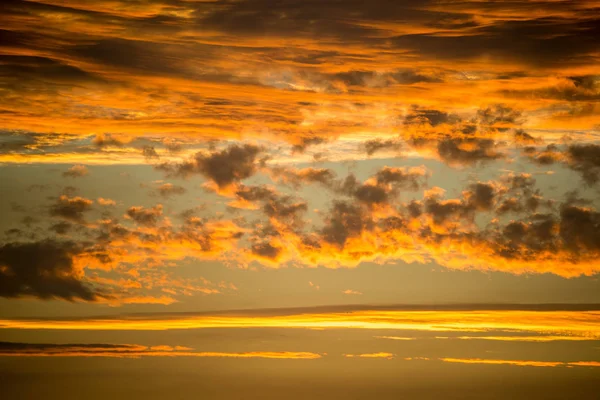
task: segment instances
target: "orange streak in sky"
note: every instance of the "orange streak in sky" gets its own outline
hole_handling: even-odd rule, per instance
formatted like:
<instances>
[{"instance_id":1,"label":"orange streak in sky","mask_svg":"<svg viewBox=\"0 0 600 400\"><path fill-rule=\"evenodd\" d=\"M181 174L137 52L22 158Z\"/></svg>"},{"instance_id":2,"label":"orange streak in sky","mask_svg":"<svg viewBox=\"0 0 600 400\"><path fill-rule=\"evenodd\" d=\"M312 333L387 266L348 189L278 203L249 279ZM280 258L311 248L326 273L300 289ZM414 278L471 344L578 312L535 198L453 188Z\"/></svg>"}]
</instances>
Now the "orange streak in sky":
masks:
<instances>
[{"instance_id":1,"label":"orange streak in sky","mask_svg":"<svg viewBox=\"0 0 600 400\"><path fill-rule=\"evenodd\" d=\"M442 311L405 311L371 310L331 313L313 313L290 315L255 316L245 315L201 315L195 316L149 317L93 318L78 320L6 319L0 321L0 328L25 329L92 330L164 330L216 328L321 328L403 330L428 331L483 332L501 330L515 332L540 333L551 336L572 336L600 340L600 311L594 311Z\"/></svg>"}]
</instances>

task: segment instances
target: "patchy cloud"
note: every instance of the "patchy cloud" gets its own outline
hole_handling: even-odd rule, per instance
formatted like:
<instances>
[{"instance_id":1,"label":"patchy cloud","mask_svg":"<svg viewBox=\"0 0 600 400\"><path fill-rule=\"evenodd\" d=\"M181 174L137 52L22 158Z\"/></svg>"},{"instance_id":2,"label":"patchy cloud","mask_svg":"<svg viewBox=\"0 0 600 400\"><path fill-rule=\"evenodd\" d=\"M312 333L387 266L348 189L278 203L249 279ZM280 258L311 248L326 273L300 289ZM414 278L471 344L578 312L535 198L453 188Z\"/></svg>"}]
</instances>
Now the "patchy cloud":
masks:
<instances>
[{"instance_id":1,"label":"patchy cloud","mask_svg":"<svg viewBox=\"0 0 600 400\"><path fill-rule=\"evenodd\" d=\"M231 185L250 177L257 171L258 165L258 156L262 149L257 146L248 144L240 145L234 144L223 150L210 153L198 153L190 159L179 164L161 164L158 168L166 171L170 176L188 177L194 174L200 174L216 184L219 189L226 189Z\"/></svg>"},{"instance_id":2,"label":"patchy cloud","mask_svg":"<svg viewBox=\"0 0 600 400\"><path fill-rule=\"evenodd\" d=\"M81 272L76 269L73 262L73 256L79 253L80 249L73 242L59 242L51 240L38 242L24 243L5 243L0 246L0 296L12 298L16 297L31 296L43 299L60 298L67 300L81 300L92 301L97 297L93 290L81 281Z\"/></svg>"},{"instance_id":3,"label":"patchy cloud","mask_svg":"<svg viewBox=\"0 0 600 400\"><path fill-rule=\"evenodd\" d=\"M74 197L70 197L66 195L61 195L57 200L50 208L50 216L58 217L78 223L85 223L84 214L92 209L93 201L79 196Z\"/></svg>"},{"instance_id":4,"label":"patchy cloud","mask_svg":"<svg viewBox=\"0 0 600 400\"><path fill-rule=\"evenodd\" d=\"M63 176L73 178L81 177L85 176L89 174L89 171L87 167L83 165L75 165L67 170L67 171L63 172Z\"/></svg>"},{"instance_id":5,"label":"patchy cloud","mask_svg":"<svg viewBox=\"0 0 600 400\"><path fill-rule=\"evenodd\" d=\"M156 225L159 219L162 215L163 206L159 204L151 208L147 208L140 206L136 206L128 208L125 215L137 223L143 226L151 227Z\"/></svg>"}]
</instances>

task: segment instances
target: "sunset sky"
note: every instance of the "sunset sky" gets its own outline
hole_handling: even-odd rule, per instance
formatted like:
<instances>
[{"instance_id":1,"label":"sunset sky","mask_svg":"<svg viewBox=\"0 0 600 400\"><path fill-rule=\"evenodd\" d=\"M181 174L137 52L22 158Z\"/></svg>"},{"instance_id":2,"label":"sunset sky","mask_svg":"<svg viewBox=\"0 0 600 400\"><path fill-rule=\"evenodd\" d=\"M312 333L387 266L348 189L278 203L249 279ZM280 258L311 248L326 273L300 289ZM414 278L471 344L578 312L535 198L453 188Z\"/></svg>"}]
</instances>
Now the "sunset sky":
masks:
<instances>
[{"instance_id":1,"label":"sunset sky","mask_svg":"<svg viewBox=\"0 0 600 400\"><path fill-rule=\"evenodd\" d=\"M112 379L115 398L173 398L174 387L181 387L181 399L200 391L210 398L235 398L245 392L261 398L280 398L305 379L315 381L289 398L364 398L373 387L381 390L380 398L439 398L437 391L463 399L473 373L481 379L470 389L502 398L588 398L600 372L600 1L504 0L499 1L399 0L10 0L0 3L0 383L16 398L105 398L112 386L100 387L94 375ZM509 382L525 381L523 392L496 396L498 372ZM166 380L154 386L127 385L128 379L157 379ZM70 393L61 388L75 374L81 378ZM429 375L439 383L422 393ZM229 392L218 392L227 383L238 382ZM412 378L396 383L397 372ZM358 379L345 387L348 375ZM265 370L259 377L247 371Z\"/></svg>"}]
</instances>

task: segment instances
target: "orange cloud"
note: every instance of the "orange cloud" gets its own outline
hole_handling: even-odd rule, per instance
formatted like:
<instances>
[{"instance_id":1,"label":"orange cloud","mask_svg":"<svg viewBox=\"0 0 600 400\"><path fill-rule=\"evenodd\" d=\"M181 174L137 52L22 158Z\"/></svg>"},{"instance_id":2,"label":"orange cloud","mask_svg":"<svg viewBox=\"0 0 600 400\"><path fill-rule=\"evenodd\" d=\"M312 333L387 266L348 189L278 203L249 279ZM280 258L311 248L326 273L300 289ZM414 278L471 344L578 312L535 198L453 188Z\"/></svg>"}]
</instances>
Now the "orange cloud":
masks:
<instances>
[{"instance_id":1,"label":"orange cloud","mask_svg":"<svg viewBox=\"0 0 600 400\"><path fill-rule=\"evenodd\" d=\"M390 353L383 352L379 352L377 353L353 354L344 354L344 357L349 358L384 358L389 360L394 358L394 354Z\"/></svg>"},{"instance_id":2,"label":"orange cloud","mask_svg":"<svg viewBox=\"0 0 600 400\"><path fill-rule=\"evenodd\" d=\"M254 327L273 328L375 329L380 330L402 331L411 330L427 332L470 332L511 331L524 334L546 336L571 336L596 340L600 339L600 328L597 323L600 313L596 311L521 311L514 310L466 311L407 311L372 310L359 311L320 313L311 313L263 316L259 315L209 315L189 316L173 315L169 317L158 318L150 316L122 319L43 320L13 319L0 320L0 328L8 329L107 330L164 330L218 328L250 328Z\"/></svg>"},{"instance_id":3,"label":"orange cloud","mask_svg":"<svg viewBox=\"0 0 600 400\"><path fill-rule=\"evenodd\" d=\"M474 364L508 365L519 366L547 367L570 366L580 366L595 367L600 366L600 363L595 361L587 362L584 361L574 362L546 361L516 360L507 360L485 359L474 358L472 359L448 358L440 358L441 361L453 363Z\"/></svg>"},{"instance_id":4,"label":"orange cloud","mask_svg":"<svg viewBox=\"0 0 600 400\"><path fill-rule=\"evenodd\" d=\"M274 352L266 351L244 352L195 352L190 348L182 346L175 346L161 345L148 347L140 345L114 345L110 344L102 345L64 345L42 344L27 344L3 342L0 346L0 357L97 357L120 358L163 357L206 357L229 358L255 358L278 359L316 359L321 358L322 354L307 352L290 352L286 351Z\"/></svg>"}]
</instances>

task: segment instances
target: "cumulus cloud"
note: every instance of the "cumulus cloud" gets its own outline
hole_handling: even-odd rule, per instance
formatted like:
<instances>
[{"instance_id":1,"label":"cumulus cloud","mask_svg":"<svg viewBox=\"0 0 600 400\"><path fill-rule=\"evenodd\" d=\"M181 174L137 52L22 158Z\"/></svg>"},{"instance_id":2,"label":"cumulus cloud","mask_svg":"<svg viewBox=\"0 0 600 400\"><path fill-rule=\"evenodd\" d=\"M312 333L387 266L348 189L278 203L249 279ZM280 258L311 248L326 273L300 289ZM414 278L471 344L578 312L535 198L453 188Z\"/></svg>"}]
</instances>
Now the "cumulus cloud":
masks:
<instances>
[{"instance_id":1,"label":"cumulus cloud","mask_svg":"<svg viewBox=\"0 0 600 400\"><path fill-rule=\"evenodd\" d=\"M159 204L155 206L150 208L146 208L142 206L136 206L128 208L125 215L137 223L144 226L151 227L157 224L159 219L162 215L163 206Z\"/></svg>"},{"instance_id":2,"label":"cumulus cloud","mask_svg":"<svg viewBox=\"0 0 600 400\"><path fill-rule=\"evenodd\" d=\"M57 200L50 208L50 215L53 216L62 218L78 223L85 223L84 214L92 209L93 201L79 196L74 197L70 197L66 195L61 195Z\"/></svg>"},{"instance_id":3,"label":"cumulus cloud","mask_svg":"<svg viewBox=\"0 0 600 400\"><path fill-rule=\"evenodd\" d=\"M192 158L179 164L162 164L157 167L164 170L170 175L184 177L188 177L194 174L200 174L216 184L219 189L225 189L231 185L250 177L258 170L258 156L262 150L260 147L249 144L240 145L234 144L223 150L210 153L206 153L202 152L198 153Z\"/></svg>"},{"instance_id":4,"label":"cumulus cloud","mask_svg":"<svg viewBox=\"0 0 600 400\"><path fill-rule=\"evenodd\" d=\"M361 203L372 205L381 205L389 203L394 199L400 190L416 190L424 186L428 173L427 169L424 166L408 168L404 167L383 167L373 176L362 183L358 181L354 175L350 175L342 181L336 183L339 192L356 198Z\"/></svg>"},{"instance_id":5,"label":"cumulus cloud","mask_svg":"<svg viewBox=\"0 0 600 400\"><path fill-rule=\"evenodd\" d=\"M59 298L72 301L78 299L92 302L96 297L95 291L81 281L81 272L76 269L73 262L73 256L81 251L78 246L71 242L59 242L51 240L36 242L25 242L5 243L0 246L0 296L12 298L16 297L31 296L43 299Z\"/></svg>"}]
</instances>

